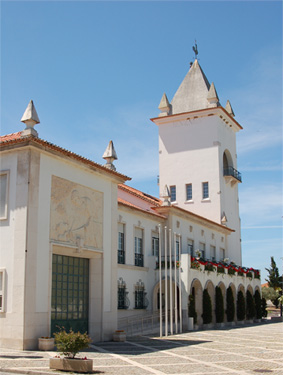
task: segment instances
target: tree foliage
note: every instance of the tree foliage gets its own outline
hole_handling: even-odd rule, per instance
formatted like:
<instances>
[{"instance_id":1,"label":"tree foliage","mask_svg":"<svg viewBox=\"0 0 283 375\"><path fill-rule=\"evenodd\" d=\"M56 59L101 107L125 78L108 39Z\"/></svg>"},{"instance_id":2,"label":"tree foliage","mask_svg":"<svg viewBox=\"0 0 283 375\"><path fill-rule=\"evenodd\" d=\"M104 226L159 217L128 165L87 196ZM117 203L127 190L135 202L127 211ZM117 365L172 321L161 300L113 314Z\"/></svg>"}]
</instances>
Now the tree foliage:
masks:
<instances>
[{"instance_id":1,"label":"tree foliage","mask_svg":"<svg viewBox=\"0 0 283 375\"><path fill-rule=\"evenodd\" d=\"M255 306L253 297L250 291L248 290L247 289L246 296L246 316L248 320L254 319L256 311L255 310Z\"/></svg>"},{"instance_id":2,"label":"tree foliage","mask_svg":"<svg viewBox=\"0 0 283 375\"><path fill-rule=\"evenodd\" d=\"M194 324L198 323L197 322L197 314L195 308L195 299L194 295L190 294L189 297L189 307L188 311L189 313L189 317L195 318L194 319Z\"/></svg>"},{"instance_id":3,"label":"tree foliage","mask_svg":"<svg viewBox=\"0 0 283 375\"><path fill-rule=\"evenodd\" d=\"M233 292L231 287L228 287L227 291L226 292L226 310L227 320L228 322L232 322L234 320L235 312L235 305Z\"/></svg>"},{"instance_id":4,"label":"tree foliage","mask_svg":"<svg viewBox=\"0 0 283 375\"><path fill-rule=\"evenodd\" d=\"M261 303L262 317L267 317L267 308L266 310L267 306L266 299L263 297L262 296Z\"/></svg>"},{"instance_id":5,"label":"tree foliage","mask_svg":"<svg viewBox=\"0 0 283 375\"><path fill-rule=\"evenodd\" d=\"M270 300L274 305L277 308L279 304L279 289L276 290L272 287L263 287L262 290L262 297L264 297L266 301Z\"/></svg>"},{"instance_id":6,"label":"tree foliage","mask_svg":"<svg viewBox=\"0 0 283 375\"><path fill-rule=\"evenodd\" d=\"M262 303L260 293L257 289L254 294L255 311L256 320L257 319L261 319L262 317Z\"/></svg>"},{"instance_id":7,"label":"tree foliage","mask_svg":"<svg viewBox=\"0 0 283 375\"><path fill-rule=\"evenodd\" d=\"M245 305L245 298L243 292L240 290L237 294L237 318L240 322L241 321L245 319L245 310L246 312Z\"/></svg>"},{"instance_id":8,"label":"tree foliage","mask_svg":"<svg viewBox=\"0 0 283 375\"><path fill-rule=\"evenodd\" d=\"M222 323L224 320L224 302L222 292L220 287L216 286L215 291L215 306L216 322L218 323Z\"/></svg>"},{"instance_id":9,"label":"tree foliage","mask_svg":"<svg viewBox=\"0 0 283 375\"><path fill-rule=\"evenodd\" d=\"M208 324L212 322L212 305L210 296L207 289L204 289L203 294L203 315L202 313L203 322L204 324Z\"/></svg>"},{"instance_id":10,"label":"tree foliage","mask_svg":"<svg viewBox=\"0 0 283 375\"><path fill-rule=\"evenodd\" d=\"M268 282L269 287L273 288L276 290L281 287L282 281L282 275L280 278L279 273L279 271L273 256L271 256L271 264L270 268L266 268L266 269L268 273L268 279L265 280Z\"/></svg>"}]
</instances>

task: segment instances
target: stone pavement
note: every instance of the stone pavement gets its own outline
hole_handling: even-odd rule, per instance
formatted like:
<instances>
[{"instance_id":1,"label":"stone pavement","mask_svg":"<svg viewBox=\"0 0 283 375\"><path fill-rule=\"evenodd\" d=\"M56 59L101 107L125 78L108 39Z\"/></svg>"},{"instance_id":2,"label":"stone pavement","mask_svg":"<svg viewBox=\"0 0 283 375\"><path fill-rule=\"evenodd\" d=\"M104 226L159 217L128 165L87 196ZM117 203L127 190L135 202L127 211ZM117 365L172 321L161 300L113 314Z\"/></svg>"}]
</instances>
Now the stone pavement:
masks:
<instances>
[{"instance_id":1,"label":"stone pavement","mask_svg":"<svg viewBox=\"0 0 283 375\"><path fill-rule=\"evenodd\" d=\"M124 343L110 342L96 343L86 352L80 354L94 360L93 374L118 375L145 375L154 374L158 375L189 374L198 375L237 374L241 375L254 374L262 374L283 375L283 323L274 323L268 323L213 330L192 332L171 336L164 338L144 336L134 337ZM50 356L55 356L57 352L21 351L0 349L0 371L24 374L50 375L60 373L48 368Z\"/></svg>"}]
</instances>

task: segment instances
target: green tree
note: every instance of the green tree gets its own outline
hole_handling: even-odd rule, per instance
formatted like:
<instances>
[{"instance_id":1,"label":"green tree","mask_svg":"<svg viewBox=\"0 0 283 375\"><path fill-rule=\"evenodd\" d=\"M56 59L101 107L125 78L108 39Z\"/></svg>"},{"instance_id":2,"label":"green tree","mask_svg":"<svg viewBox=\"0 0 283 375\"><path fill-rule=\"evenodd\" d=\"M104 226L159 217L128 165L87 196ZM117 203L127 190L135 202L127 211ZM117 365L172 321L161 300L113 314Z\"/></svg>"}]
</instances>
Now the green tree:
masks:
<instances>
[{"instance_id":1,"label":"green tree","mask_svg":"<svg viewBox=\"0 0 283 375\"><path fill-rule=\"evenodd\" d=\"M266 311L267 306L266 299L263 297L262 296L261 303L262 315L263 317L267 317L267 309Z\"/></svg>"},{"instance_id":2,"label":"green tree","mask_svg":"<svg viewBox=\"0 0 283 375\"><path fill-rule=\"evenodd\" d=\"M266 300L270 300L274 305L277 308L279 304L279 289L276 290L272 287L263 287L262 290L262 297L266 298L264 299Z\"/></svg>"},{"instance_id":3,"label":"green tree","mask_svg":"<svg viewBox=\"0 0 283 375\"><path fill-rule=\"evenodd\" d=\"M282 281L282 275L280 278L279 273L279 271L273 256L271 256L271 267L269 268L265 268L268 273L268 279L265 280L268 282L269 287L274 288L274 290L276 290L281 287Z\"/></svg>"},{"instance_id":4,"label":"green tree","mask_svg":"<svg viewBox=\"0 0 283 375\"><path fill-rule=\"evenodd\" d=\"M262 303L260 293L257 289L254 294L254 299L256 314L256 319L261 319L262 317Z\"/></svg>"},{"instance_id":5,"label":"green tree","mask_svg":"<svg viewBox=\"0 0 283 375\"><path fill-rule=\"evenodd\" d=\"M195 299L194 295L190 294L189 297L189 307L188 311L189 313L189 317L195 318L194 319L194 324L198 323L197 322L197 314L195 308Z\"/></svg>"},{"instance_id":6,"label":"green tree","mask_svg":"<svg viewBox=\"0 0 283 375\"><path fill-rule=\"evenodd\" d=\"M228 322L232 322L234 320L235 312L235 305L233 292L231 287L228 287L227 291L226 292L226 310L227 320Z\"/></svg>"},{"instance_id":7,"label":"green tree","mask_svg":"<svg viewBox=\"0 0 283 375\"><path fill-rule=\"evenodd\" d=\"M220 287L216 286L215 291L215 306L216 322L218 323L222 323L224 320L224 302L222 292Z\"/></svg>"},{"instance_id":8,"label":"green tree","mask_svg":"<svg viewBox=\"0 0 283 375\"><path fill-rule=\"evenodd\" d=\"M255 306L253 297L250 291L248 290L247 289L246 296L246 315L247 319L251 320L252 319L255 317Z\"/></svg>"},{"instance_id":9,"label":"green tree","mask_svg":"<svg viewBox=\"0 0 283 375\"><path fill-rule=\"evenodd\" d=\"M237 318L240 322L241 321L245 319L245 298L243 292L240 290L237 294Z\"/></svg>"},{"instance_id":10,"label":"green tree","mask_svg":"<svg viewBox=\"0 0 283 375\"><path fill-rule=\"evenodd\" d=\"M203 294L203 315L202 313L203 322L204 324L208 324L212 322L212 305L210 296L207 289L204 289Z\"/></svg>"}]
</instances>

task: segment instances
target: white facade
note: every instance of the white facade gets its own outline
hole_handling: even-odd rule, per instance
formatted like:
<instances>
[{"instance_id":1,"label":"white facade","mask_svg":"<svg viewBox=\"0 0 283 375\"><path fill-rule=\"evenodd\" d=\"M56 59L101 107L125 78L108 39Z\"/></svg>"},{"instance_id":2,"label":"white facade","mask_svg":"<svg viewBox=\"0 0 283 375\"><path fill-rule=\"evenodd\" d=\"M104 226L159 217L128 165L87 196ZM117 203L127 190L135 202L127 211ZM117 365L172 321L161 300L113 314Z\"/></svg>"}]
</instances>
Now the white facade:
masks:
<instances>
[{"instance_id":1,"label":"white facade","mask_svg":"<svg viewBox=\"0 0 283 375\"><path fill-rule=\"evenodd\" d=\"M196 61L170 104L164 93L160 105L161 115L151 120L159 126L160 184L161 200L123 184L130 179L116 171L113 162L117 157L112 142L104 154L107 164L103 166L40 139L33 126L39 121L32 101L24 119L27 127L24 131L0 137L1 154L0 261L0 346L21 349L36 349L38 337L52 335L57 324L74 329L87 330L94 341L110 340L123 319L151 315L160 312L160 301L172 320L172 311L178 312L180 328L186 330L188 326L188 307L190 295L195 298L198 325L202 325L202 291L207 288L214 305L216 285L221 288L224 300L227 288L232 287L235 303L238 290L254 292L261 289L257 270L241 268L240 226L237 185L241 178L237 171L236 132L242 128L234 119L230 104L225 109L220 106L214 85L210 85ZM175 187L176 199L162 198L165 185Z\"/></svg>"}]
</instances>

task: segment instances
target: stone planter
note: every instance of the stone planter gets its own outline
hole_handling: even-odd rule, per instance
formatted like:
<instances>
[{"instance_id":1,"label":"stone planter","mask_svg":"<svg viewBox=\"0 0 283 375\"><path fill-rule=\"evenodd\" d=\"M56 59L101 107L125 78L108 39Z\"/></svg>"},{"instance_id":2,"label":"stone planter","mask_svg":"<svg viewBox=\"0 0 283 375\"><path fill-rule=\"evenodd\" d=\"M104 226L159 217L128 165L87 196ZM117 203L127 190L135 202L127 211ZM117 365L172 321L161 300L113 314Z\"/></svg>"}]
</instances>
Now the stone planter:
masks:
<instances>
[{"instance_id":1,"label":"stone planter","mask_svg":"<svg viewBox=\"0 0 283 375\"><path fill-rule=\"evenodd\" d=\"M113 337L113 341L118 342L122 342L126 341L126 332L122 330L120 331L118 330L114 332Z\"/></svg>"},{"instance_id":2,"label":"stone planter","mask_svg":"<svg viewBox=\"0 0 283 375\"><path fill-rule=\"evenodd\" d=\"M54 350L54 338L48 338L40 337L42 338L38 338L38 349L42 351L50 351Z\"/></svg>"},{"instance_id":3,"label":"stone planter","mask_svg":"<svg viewBox=\"0 0 283 375\"><path fill-rule=\"evenodd\" d=\"M93 361L92 359L72 358L50 358L49 362L49 366L51 370L52 369L64 371L69 371L81 373L85 373L92 372L93 368Z\"/></svg>"}]
</instances>

